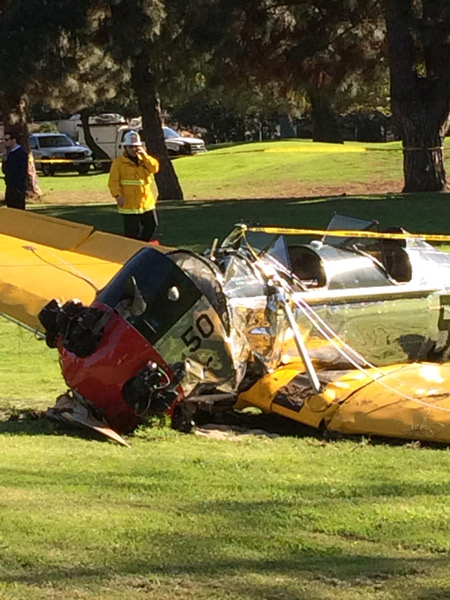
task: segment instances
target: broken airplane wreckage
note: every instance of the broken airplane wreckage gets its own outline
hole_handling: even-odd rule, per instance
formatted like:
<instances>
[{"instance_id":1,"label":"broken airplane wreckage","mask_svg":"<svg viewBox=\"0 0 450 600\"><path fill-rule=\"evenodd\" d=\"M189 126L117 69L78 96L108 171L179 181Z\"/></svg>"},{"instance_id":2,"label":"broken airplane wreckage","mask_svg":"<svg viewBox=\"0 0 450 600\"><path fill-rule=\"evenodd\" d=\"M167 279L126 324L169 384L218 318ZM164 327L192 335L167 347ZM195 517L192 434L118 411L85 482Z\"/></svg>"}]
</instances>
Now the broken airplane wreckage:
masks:
<instances>
[{"instance_id":1,"label":"broken airplane wreckage","mask_svg":"<svg viewBox=\"0 0 450 600\"><path fill-rule=\"evenodd\" d=\"M410 236L398 227L378 233L376 223L335 215L320 240L291 244L289 235L319 232L238 225L224 241L203 255L188 250L160 248L96 231L90 227L38 215L3 209L0 231L4 267L0 267L0 312L45 334L48 346L58 348L63 376L70 391L60 399L59 413L74 416L77 406L96 414L98 430L129 433L149 415L168 413L175 427L188 431L199 410L240 410L250 405L312 427L350 434L365 434L450 443L450 286L450 254L437 250L422 238Z\"/></svg>"}]
</instances>

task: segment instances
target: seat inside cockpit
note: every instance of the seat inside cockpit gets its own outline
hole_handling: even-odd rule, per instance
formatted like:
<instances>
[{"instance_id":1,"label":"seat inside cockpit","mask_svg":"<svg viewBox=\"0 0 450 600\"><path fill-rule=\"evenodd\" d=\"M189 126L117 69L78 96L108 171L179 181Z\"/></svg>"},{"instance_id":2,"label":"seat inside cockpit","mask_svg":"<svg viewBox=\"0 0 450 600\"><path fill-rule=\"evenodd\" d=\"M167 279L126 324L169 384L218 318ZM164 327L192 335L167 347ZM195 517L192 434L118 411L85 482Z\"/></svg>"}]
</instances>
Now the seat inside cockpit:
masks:
<instances>
[{"instance_id":1,"label":"seat inside cockpit","mask_svg":"<svg viewBox=\"0 0 450 600\"><path fill-rule=\"evenodd\" d=\"M316 252L307 246L303 245L288 246L288 252L292 271L297 278L305 285L309 288L322 287L326 284L326 277L322 261Z\"/></svg>"},{"instance_id":2,"label":"seat inside cockpit","mask_svg":"<svg viewBox=\"0 0 450 600\"><path fill-rule=\"evenodd\" d=\"M406 248L406 240L388 239L382 239L380 244L381 250L381 259L390 277L398 282L406 282L411 280L412 276L412 269L410 260ZM401 227L393 227L385 230L385 233L406 233Z\"/></svg>"}]
</instances>

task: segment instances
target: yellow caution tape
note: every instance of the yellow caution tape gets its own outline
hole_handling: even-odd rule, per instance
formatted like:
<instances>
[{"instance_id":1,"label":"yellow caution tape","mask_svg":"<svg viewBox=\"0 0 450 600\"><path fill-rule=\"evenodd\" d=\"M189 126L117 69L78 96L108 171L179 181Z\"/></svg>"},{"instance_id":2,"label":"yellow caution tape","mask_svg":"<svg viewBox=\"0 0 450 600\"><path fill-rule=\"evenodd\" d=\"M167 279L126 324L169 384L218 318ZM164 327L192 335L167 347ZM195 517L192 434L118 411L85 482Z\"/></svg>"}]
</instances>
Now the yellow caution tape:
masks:
<instances>
[{"instance_id":1,"label":"yellow caution tape","mask_svg":"<svg viewBox=\"0 0 450 600\"><path fill-rule=\"evenodd\" d=\"M243 231L247 231L272 234L291 235L305 235L320 236L339 237L362 238L385 239L403 240L410 239L418 239L437 242L450 242L450 235L438 234L423 234L401 233L377 232L372 231L334 230L308 229L301 228L301 229L277 227L249 226L242 225Z\"/></svg>"},{"instance_id":2,"label":"yellow caution tape","mask_svg":"<svg viewBox=\"0 0 450 600\"><path fill-rule=\"evenodd\" d=\"M82 158L64 159L47 159L35 158L35 163L39 163L37 164L44 163L78 163L82 162L85 164L93 164L94 161L89 161L85 161L87 160ZM100 159L99 161L95 161L96 162L101 162ZM112 162L109 159L108 162Z\"/></svg>"},{"instance_id":3,"label":"yellow caution tape","mask_svg":"<svg viewBox=\"0 0 450 600\"><path fill-rule=\"evenodd\" d=\"M428 148L424 147L402 147L401 150L406 151L433 151L444 150L444 146L436 146Z\"/></svg>"},{"instance_id":4,"label":"yellow caution tape","mask_svg":"<svg viewBox=\"0 0 450 600\"><path fill-rule=\"evenodd\" d=\"M263 152L272 153L303 152L304 153L365 153L368 149L364 147L350 146L345 146L337 144L335 145L301 146L297 147L277 148L268 148L263 150Z\"/></svg>"},{"instance_id":5,"label":"yellow caution tape","mask_svg":"<svg viewBox=\"0 0 450 600\"><path fill-rule=\"evenodd\" d=\"M417 147L372 147L356 146L340 144L318 144L314 143L297 146L281 147L269 148L243 149L232 151L223 151L226 149L216 148L211 150L209 156L213 156L217 151L217 156L222 156L230 154L237 155L248 153L308 153L312 154L321 153L355 153L378 152L398 152L419 151L423 150L430 151L444 150L444 147L433 147L429 148Z\"/></svg>"},{"instance_id":6,"label":"yellow caution tape","mask_svg":"<svg viewBox=\"0 0 450 600\"><path fill-rule=\"evenodd\" d=\"M87 161L84 159L79 158L67 159L47 159L35 158L35 163L68 163L83 162L84 164L111 163L115 159L92 159L92 161ZM187 157L191 155L180 155L182 156L168 157L168 159L175 158ZM154 157L159 160L163 160L163 157Z\"/></svg>"}]
</instances>

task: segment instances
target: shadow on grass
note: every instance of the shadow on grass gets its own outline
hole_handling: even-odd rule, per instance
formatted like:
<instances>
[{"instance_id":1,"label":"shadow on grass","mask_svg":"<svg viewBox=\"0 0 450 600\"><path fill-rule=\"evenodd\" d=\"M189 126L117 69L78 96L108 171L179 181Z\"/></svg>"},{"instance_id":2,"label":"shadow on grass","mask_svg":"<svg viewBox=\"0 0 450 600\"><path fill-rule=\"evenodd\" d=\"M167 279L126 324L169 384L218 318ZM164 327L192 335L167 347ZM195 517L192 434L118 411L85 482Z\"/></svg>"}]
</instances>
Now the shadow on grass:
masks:
<instances>
[{"instance_id":1,"label":"shadow on grass","mask_svg":"<svg viewBox=\"0 0 450 600\"><path fill-rule=\"evenodd\" d=\"M336 482L331 493L329 483L291 483L283 486L283 493L293 499L278 501L272 500L248 501L237 500L211 501L207 500L191 503L182 511L195 517L220 515L234 523L242 522L244 532L248 527L263 530L275 514L281 521L294 511L296 517L309 516L309 508L302 508L302 499L315 500L316 507L334 502L338 506L344 506L349 501L363 506L368 499L379 498L389 500L418 498L427 496L446 499L450 494L450 482L441 482L393 481L389 480L376 483L368 481L341 483ZM20 466L8 467L0 467L0 472L2 485L16 485L19 480L22 487L29 489L41 487L44 482L47 488L58 488L76 482L77 486L101 490L110 488L120 492L137 492L148 496L150 505L152 495L155 491L155 482L158 481L157 490L163 489L170 493L177 493L179 483L185 479L187 488L191 483L188 475L177 474L171 464L165 462L154 465L136 465L133 472L123 472L119 467L117 471L103 469L96 472L94 482L91 472L81 472L62 467L52 474L48 471L47 466L31 471ZM214 476L214 463L205 465L200 461L186 458L186 466L198 477L203 478L207 475ZM224 477L233 475L233 467L224 467ZM62 430L50 433L72 436L73 431ZM81 432L72 437L85 439ZM415 549L418 545L411 541L410 547ZM418 515L417 524L422 520Z\"/></svg>"},{"instance_id":2,"label":"shadow on grass","mask_svg":"<svg viewBox=\"0 0 450 600\"><path fill-rule=\"evenodd\" d=\"M378 220L382 229L389 226L401 225L412 232L450 233L450 194L431 194L411 194L356 196L263 199L255 200L236 199L215 201L163 201L158 204L158 212L160 223L156 236L163 243L170 246L183 246L199 249L208 248L215 237L222 239L229 233L237 222L256 222L263 225L291 227L325 228L334 212L355 217ZM113 204L103 205L58 206L32 207L35 212L92 225L99 230L120 234L122 230L122 221Z\"/></svg>"},{"instance_id":3,"label":"shadow on grass","mask_svg":"<svg viewBox=\"0 0 450 600\"><path fill-rule=\"evenodd\" d=\"M426 590L420 590L416 596L415 595L415 600L449 600L450 596L450 586L441 588L431 587Z\"/></svg>"},{"instance_id":4,"label":"shadow on grass","mask_svg":"<svg viewBox=\"0 0 450 600\"><path fill-rule=\"evenodd\" d=\"M41 436L45 435L50 436L58 435L69 436L75 438L99 441L108 441L106 437L93 430L75 425L71 426L48 419L43 412L39 412L29 409L25 409L16 414L6 414L0 422L0 435L5 434L33 436ZM0 419L2 416L0 412Z\"/></svg>"},{"instance_id":5,"label":"shadow on grass","mask_svg":"<svg viewBox=\"0 0 450 600\"><path fill-rule=\"evenodd\" d=\"M348 435L314 428L273 413L267 414L238 413L234 411L213 413L206 412L196 415L196 426L201 427L210 426L213 431L215 425L229 427L239 433L251 435L253 429L271 434L275 434L281 437L308 438L313 445L325 446L331 444L348 441L354 442L362 447L369 446L381 446L404 447L413 450L444 450L449 448L448 444L418 441L396 438L385 438L378 436L356 435ZM23 409L19 411L0 411L0 435L5 433L17 435L62 435L103 442L108 440L104 436L91 429L76 424L72 425L56 422L47 418L44 411L36 411L32 409ZM450 484L447 492L450 496Z\"/></svg>"},{"instance_id":6,"label":"shadow on grass","mask_svg":"<svg viewBox=\"0 0 450 600\"><path fill-rule=\"evenodd\" d=\"M145 580L150 588L154 577L163 578L158 583L158 587L175 586L188 578L196 580L189 587L196 586L199 591L207 591L209 583L213 599L226 589L226 597L260 600L264 598L280 598L286 600L318 600L317 587L338 594L352 588L366 589L372 593L375 586L378 591L395 583L404 585L404 599L414 598L418 600L443 600L449 597L450 586L439 590L427 587L426 582L414 583L409 578L447 565L445 558L401 558L360 554L348 555L332 555L304 549L278 558L247 559L243 558L226 558L212 554L209 559L187 562L170 559L168 555L162 554L158 560L130 559L117 560L109 567L97 568L93 567L51 568L44 570L28 565L25 573L5 573L1 579L6 583L23 584L42 587L51 582L53 587L75 588L88 585L93 581L97 584L111 583L112 578L120 584L120 577L144 578L135 582L140 591L145 591ZM180 536L173 535L163 539L165 549L171 549L170 555L179 553ZM270 583L261 583L261 577L269 578ZM409 591L414 586L414 595ZM185 555L185 545L181 549Z\"/></svg>"},{"instance_id":7,"label":"shadow on grass","mask_svg":"<svg viewBox=\"0 0 450 600\"><path fill-rule=\"evenodd\" d=\"M52 181L53 178L71 179L73 178L88 177L98 175L103 173L99 170L91 169L86 173L80 174L76 171L57 171L49 177L46 176L39 172L39 177L43 177L45 180Z\"/></svg>"}]
</instances>

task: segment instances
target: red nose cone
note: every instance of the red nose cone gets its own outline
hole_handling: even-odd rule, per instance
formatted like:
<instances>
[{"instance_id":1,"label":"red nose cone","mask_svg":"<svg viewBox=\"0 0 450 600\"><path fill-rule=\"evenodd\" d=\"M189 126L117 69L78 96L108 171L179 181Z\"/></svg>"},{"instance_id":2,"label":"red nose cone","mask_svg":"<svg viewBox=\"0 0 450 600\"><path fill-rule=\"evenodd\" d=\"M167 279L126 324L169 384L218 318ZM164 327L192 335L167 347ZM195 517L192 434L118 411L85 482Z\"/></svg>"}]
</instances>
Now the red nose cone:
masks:
<instances>
[{"instance_id":1,"label":"red nose cone","mask_svg":"<svg viewBox=\"0 0 450 600\"><path fill-rule=\"evenodd\" d=\"M122 388L126 381L135 375L150 362L155 362L172 378L173 373L163 359L145 339L142 335L117 314L113 313L106 324L102 338L96 351L88 357L80 358L59 345L60 356L63 375L68 386L76 391L103 411L111 427L124 433L132 431L141 421L132 408L122 398ZM106 309L104 305L95 302L96 307Z\"/></svg>"}]
</instances>

